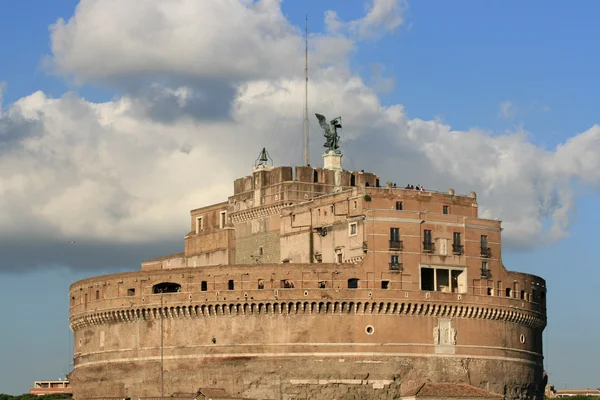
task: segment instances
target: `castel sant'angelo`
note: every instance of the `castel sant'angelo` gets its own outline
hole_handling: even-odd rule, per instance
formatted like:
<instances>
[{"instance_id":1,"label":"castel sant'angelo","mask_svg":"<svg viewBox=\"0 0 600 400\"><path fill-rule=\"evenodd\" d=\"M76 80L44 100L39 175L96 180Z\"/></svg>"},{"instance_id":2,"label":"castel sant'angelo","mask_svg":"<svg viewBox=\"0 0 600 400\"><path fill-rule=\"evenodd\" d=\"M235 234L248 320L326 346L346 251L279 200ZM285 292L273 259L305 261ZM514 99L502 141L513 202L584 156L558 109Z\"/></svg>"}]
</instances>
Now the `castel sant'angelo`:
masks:
<instances>
[{"instance_id":1,"label":"castel sant'angelo","mask_svg":"<svg viewBox=\"0 0 600 400\"><path fill-rule=\"evenodd\" d=\"M482 396L511 399L543 399L542 333L546 323L546 285L540 277L507 270L502 261L501 222L479 218L476 192L461 196L450 189L444 192L400 188L380 182L376 173L343 170L334 120L329 129L323 168L273 166L264 149L249 175L235 180L232 195L224 202L191 210L189 231L184 237L184 252L141 262L141 271L94 277L74 283L70 288L70 326L74 333L74 368L70 376L75 399L105 398L182 397L201 388L224 389L230 398L271 399L369 399L418 398L425 386L464 393L463 398Z\"/></svg>"}]
</instances>

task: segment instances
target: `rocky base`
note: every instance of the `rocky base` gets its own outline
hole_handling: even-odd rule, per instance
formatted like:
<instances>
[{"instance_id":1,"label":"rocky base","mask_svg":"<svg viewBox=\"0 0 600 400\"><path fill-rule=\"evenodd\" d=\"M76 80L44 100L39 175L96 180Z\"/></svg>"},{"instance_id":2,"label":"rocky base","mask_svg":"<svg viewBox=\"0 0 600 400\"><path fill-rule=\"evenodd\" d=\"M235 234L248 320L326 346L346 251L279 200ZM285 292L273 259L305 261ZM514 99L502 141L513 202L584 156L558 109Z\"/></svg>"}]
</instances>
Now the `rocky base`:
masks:
<instances>
[{"instance_id":1,"label":"rocky base","mask_svg":"<svg viewBox=\"0 0 600 400\"><path fill-rule=\"evenodd\" d=\"M164 360L165 398L174 393L191 393L202 387L222 387L232 395L255 399L398 399L402 391L428 381L466 383L502 395L507 399L543 399L542 368L530 363L492 359L440 357L385 358L381 357L359 358L321 358L237 358L215 361L191 359L187 360ZM153 360L144 362L122 362L83 366L78 366L70 377L76 399L107 397L160 397L160 363Z\"/></svg>"}]
</instances>

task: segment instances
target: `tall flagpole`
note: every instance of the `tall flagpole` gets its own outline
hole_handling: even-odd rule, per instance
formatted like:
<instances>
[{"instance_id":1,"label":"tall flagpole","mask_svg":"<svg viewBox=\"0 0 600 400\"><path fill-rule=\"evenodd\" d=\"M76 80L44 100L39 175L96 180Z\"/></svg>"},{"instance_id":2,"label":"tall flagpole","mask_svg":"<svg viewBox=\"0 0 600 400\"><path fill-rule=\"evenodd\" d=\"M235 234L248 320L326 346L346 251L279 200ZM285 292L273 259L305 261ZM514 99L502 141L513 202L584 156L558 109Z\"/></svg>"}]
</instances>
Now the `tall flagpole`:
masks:
<instances>
[{"instance_id":1,"label":"tall flagpole","mask_svg":"<svg viewBox=\"0 0 600 400\"><path fill-rule=\"evenodd\" d=\"M305 111L304 125L305 133L305 165L308 166L309 164L309 131L308 108L308 19L306 14L305 33Z\"/></svg>"}]
</instances>

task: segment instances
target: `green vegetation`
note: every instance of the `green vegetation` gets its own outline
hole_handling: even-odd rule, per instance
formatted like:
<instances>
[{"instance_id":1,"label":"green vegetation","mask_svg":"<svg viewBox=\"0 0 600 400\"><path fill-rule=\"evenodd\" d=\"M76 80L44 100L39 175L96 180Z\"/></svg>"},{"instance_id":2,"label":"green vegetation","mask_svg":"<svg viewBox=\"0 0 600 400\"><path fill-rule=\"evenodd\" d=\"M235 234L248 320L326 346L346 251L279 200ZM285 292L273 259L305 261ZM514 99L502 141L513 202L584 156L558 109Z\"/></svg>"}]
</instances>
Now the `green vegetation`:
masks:
<instances>
[{"instance_id":1,"label":"green vegetation","mask_svg":"<svg viewBox=\"0 0 600 400\"><path fill-rule=\"evenodd\" d=\"M367 201L371 201L371 196L369 194L365 194L364 196L364 200Z\"/></svg>"},{"instance_id":2,"label":"green vegetation","mask_svg":"<svg viewBox=\"0 0 600 400\"><path fill-rule=\"evenodd\" d=\"M66 394L58 394L46 395L38 396L30 394L26 394L15 396L10 395L6 394L0 394L0 400L50 400L71 399L73 396Z\"/></svg>"}]
</instances>

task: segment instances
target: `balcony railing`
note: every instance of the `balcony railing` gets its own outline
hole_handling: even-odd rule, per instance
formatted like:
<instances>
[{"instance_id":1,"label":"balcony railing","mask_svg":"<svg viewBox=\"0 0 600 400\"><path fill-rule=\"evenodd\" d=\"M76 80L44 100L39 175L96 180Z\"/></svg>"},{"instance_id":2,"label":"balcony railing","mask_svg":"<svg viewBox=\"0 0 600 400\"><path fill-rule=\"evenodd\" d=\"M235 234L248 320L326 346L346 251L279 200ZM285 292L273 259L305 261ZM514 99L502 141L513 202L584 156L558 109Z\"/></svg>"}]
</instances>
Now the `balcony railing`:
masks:
<instances>
[{"instance_id":1,"label":"balcony railing","mask_svg":"<svg viewBox=\"0 0 600 400\"><path fill-rule=\"evenodd\" d=\"M481 247L481 257L488 258L492 257L491 256L491 248L487 247Z\"/></svg>"},{"instance_id":2,"label":"balcony railing","mask_svg":"<svg viewBox=\"0 0 600 400\"><path fill-rule=\"evenodd\" d=\"M403 241L399 240L390 240L389 243L389 249L392 250L402 251L403 249Z\"/></svg>"},{"instance_id":3,"label":"balcony railing","mask_svg":"<svg viewBox=\"0 0 600 400\"><path fill-rule=\"evenodd\" d=\"M481 278L486 279L491 279L492 275L490 270L486 268L482 268L481 271Z\"/></svg>"},{"instance_id":4,"label":"balcony railing","mask_svg":"<svg viewBox=\"0 0 600 400\"><path fill-rule=\"evenodd\" d=\"M433 242L423 242L423 252L428 253L432 253L435 251L435 247Z\"/></svg>"},{"instance_id":5,"label":"balcony railing","mask_svg":"<svg viewBox=\"0 0 600 400\"><path fill-rule=\"evenodd\" d=\"M457 244L453 244L452 247L453 254L457 255L461 255L464 254L464 245Z\"/></svg>"},{"instance_id":6,"label":"balcony railing","mask_svg":"<svg viewBox=\"0 0 600 400\"><path fill-rule=\"evenodd\" d=\"M390 271L399 271L399 272L403 271L403 264L401 263L389 263L389 267Z\"/></svg>"}]
</instances>

